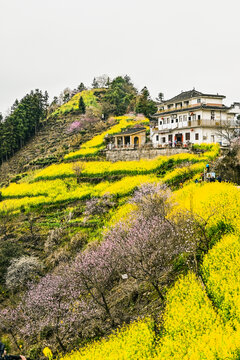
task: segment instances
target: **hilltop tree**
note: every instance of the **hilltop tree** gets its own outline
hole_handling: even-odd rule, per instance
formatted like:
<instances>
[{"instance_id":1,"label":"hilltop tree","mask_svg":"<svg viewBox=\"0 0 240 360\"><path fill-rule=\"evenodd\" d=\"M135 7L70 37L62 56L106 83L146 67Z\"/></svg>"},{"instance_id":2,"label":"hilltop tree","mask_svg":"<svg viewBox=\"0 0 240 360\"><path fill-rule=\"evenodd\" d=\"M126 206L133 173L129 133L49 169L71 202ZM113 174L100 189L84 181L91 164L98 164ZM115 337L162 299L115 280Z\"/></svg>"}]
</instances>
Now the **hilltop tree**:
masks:
<instances>
[{"instance_id":1,"label":"hilltop tree","mask_svg":"<svg viewBox=\"0 0 240 360\"><path fill-rule=\"evenodd\" d=\"M131 107L132 100L136 97L137 92L130 80L130 78L125 76L124 79L122 76L118 76L111 82L109 87L103 99L103 103L104 113L107 116L111 114L119 116L124 114L129 110L134 110Z\"/></svg>"},{"instance_id":2,"label":"hilltop tree","mask_svg":"<svg viewBox=\"0 0 240 360\"><path fill-rule=\"evenodd\" d=\"M136 112L138 113L142 113L147 117L153 114L157 111L157 107L154 101L151 99L150 94L146 86L141 90L140 96L138 98L136 106Z\"/></svg>"},{"instance_id":3,"label":"hilltop tree","mask_svg":"<svg viewBox=\"0 0 240 360\"><path fill-rule=\"evenodd\" d=\"M103 75L96 78L96 83L98 84L98 88L105 88L109 86L110 84L110 79L107 75Z\"/></svg>"},{"instance_id":4,"label":"hilltop tree","mask_svg":"<svg viewBox=\"0 0 240 360\"><path fill-rule=\"evenodd\" d=\"M85 83L81 82L77 89L79 92L83 91L87 89L84 84Z\"/></svg>"},{"instance_id":5,"label":"hilltop tree","mask_svg":"<svg viewBox=\"0 0 240 360\"><path fill-rule=\"evenodd\" d=\"M94 89L99 88L99 85L95 77L94 78L92 84L92 88Z\"/></svg>"},{"instance_id":6,"label":"hilltop tree","mask_svg":"<svg viewBox=\"0 0 240 360\"><path fill-rule=\"evenodd\" d=\"M156 100L157 101L162 102L164 98L164 94L161 92L160 92L157 97Z\"/></svg>"},{"instance_id":7,"label":"hilltop tree","mask_svg":"<svg viewBox=\"0 0 240 360\"><path fill-rule=\"evenodd\" d=\"M107 78L106 86L108 89L111 83L110 77Z\"/></svg>"},{"instance_id":8,"label":"hilltop tree","mask_svg":"<svg viewBox=\"0 0 240 360\"><path fill-rule=\"evenodd\" d=\"M82 96L80 96L79 103L79 110L80 114L85 114L86 110L86 107Z\"/></svg>"},{"instance_id":9,"label":"hilltop tree","mask_svg":"<svg viewBox=\"0 0 240 360\"><path fill-rule=\"evenodd\" d=\"M63 95L63 103L64 103L68 102L71 98L71 90L70 88L66 88L65 90L64 88Z\"/></svg>"}]
</instances>

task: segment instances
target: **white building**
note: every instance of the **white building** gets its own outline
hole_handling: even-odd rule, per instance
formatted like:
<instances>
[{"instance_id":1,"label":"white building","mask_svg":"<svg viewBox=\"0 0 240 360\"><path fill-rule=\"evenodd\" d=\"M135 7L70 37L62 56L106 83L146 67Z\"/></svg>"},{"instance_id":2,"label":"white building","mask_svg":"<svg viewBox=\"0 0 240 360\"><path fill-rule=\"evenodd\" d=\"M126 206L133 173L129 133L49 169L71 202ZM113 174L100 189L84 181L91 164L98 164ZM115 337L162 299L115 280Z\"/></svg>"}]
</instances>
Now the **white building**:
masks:
<instances>
[{"instance_id":1,"label":"white building","mask_svg":"<svg viewBox=\"0 0 240 360\"><path fill-rule=\"evenodd\" d=\"M168 100L162 102L158 104L158 112L153 116L156 120L152 124L150 128L150 136L154 147L177 146L185 146L189 144L212 143L219 143L222 145L227 145L226 140L219 133L219 128L225 124L230 124L235 127L236 122L236 118L240 113L240 103L235 103L229 108L222 103L225 96L221 95L204 94L194 89L192 90L183 92L176 96Z\"/></svg>"}]
</instances>

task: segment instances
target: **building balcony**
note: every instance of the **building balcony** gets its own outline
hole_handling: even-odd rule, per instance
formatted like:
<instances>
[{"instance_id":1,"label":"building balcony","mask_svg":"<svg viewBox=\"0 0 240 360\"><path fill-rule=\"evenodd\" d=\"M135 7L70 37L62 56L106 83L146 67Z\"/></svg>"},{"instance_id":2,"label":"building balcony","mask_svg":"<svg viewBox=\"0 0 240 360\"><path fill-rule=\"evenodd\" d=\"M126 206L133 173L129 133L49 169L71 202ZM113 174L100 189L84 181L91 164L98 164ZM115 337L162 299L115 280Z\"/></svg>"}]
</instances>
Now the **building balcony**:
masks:
<instances>
[{"instance_id":1,"label":"building balcony","mask_svg":"<svg viewBox=\"0 0 240 360\"><path fill-rule=\"evenodd\" d=\"M187 121L187 126L190 127L200 127L198 126L205 127L219 127L228 125L232 127L235 127L236 125L234 121L230 120L224 120L214 119L210 120L202 119L197 119L199 120Z\"/></svg>"},{"instance_id":2,"label":"building balcony","mask_svg":"<svg viewBox=\"0 0 240 360\"><path fill-rule=\"evenodd\" d=\"M236 123L234 121L230 120L217 120L219 119L214 120L202 119L197 119L199 120L184 121L176 123L166 124L160 125L158 129L158 132L164 133L173 131L177 129L192 128L199 127L212 128L224 126L236 127ZM156 130L153 132L156 133Z\"/></svg>"},{"instance_id":3,"label":"building balcony","mask_svg":"<svg viewBox=\"0 0 240 360\"><path fill-rule=\"evenodd\" d=\"M156 115L163 113L173 112L175 111L184 110L182 111L187 110L201 105L201 103L195 103L197 104L187 105L189 106L178 107L174 107L166 109L159 110Z\"/></svg>"},{"instance_id":4,"label":"building balcony","mask_svg":"<svg viewBox=\"0 0 240 360\"><path fill-rule=\"evenodd\" d=\"M171 113L185 111L193 111L197 108L202 108L200 107L208 108L212 108L216 109L225 110L229 109L222 104L200 103L195 103L197 104L193 104L186 106L178 107L174 107L166 109L158 110L155 116L161 116L162 114L166 114L166 115Z\"/></svg>"}]
</instances>

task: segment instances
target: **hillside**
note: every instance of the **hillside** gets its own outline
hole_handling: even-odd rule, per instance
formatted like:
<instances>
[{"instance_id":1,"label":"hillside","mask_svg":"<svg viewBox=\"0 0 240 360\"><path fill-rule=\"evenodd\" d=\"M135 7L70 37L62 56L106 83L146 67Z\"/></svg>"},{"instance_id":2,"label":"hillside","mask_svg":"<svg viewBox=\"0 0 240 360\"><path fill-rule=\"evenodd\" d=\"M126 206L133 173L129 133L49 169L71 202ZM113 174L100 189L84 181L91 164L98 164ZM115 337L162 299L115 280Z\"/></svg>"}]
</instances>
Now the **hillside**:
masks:
<instances>
[{"instance_id":1,"label":"hillside","mask_svg":"<svg viewBox=\"0 0 240 360\"><path fill-rule=\"evenodd\" d=\"M99 106L96 98L92 91L85 91L84 96L86 103L87 111L91 108L91 117L82 115L78 113L77 109L80 93L76 94L70 101L57 109L43 122L42 126L36 135L33 136L24 147L17 152L7 161L0 165L0 183L7 181L16 175L25 171L42 167L52 163L57 162L68 152L79 148L80 144L90 139L93 134L101 132L109 127L108 121L104 122L94 117L94 114L98 115L97 111ZM77 133L73 131L71 133L71 124L79 123L81 120L82 124Z\"/></svg>"},{"instance_id":2,"label":"hillside","mask_svg":"<svg viewBox=\"0 0 240 360\"><path fill-rule=\"evenodd\" d=\"M51 358L51 350L56 356L80 347L79 351L66 355L63 359L126 359L226 359L237 359L239 344L237 303L239 295L236 266L238 260L239 214L240 197L238 188L231 184L219 183L194 183L195 178L199 180L207 164L215 161L219 154L219 147L214 144L195 146L192 153L163 156L150 160L107 162L104 157L105 136L139 125L149 127L149 120L141 116L130 115L113 117L109 121L84 123L81 132L69 134L69 128L84 118L76 113L80 95L76 94L72 100L53 113L39 133L5 165L0 169L11 169L11 182L1 187L0 218L0 251L1 290L0 333L2 340L13 349L22 346L32 359L42 358L43 352ZM84 92L90 99L86 107L98 106L93 94ZM17 163L24 153L26 158L22 164ZM2 173L2 181L8 178ZM229 258L236 258L233 264Z\"/></svg>"},{"instance_id":3,"label":"hillside","mask_svg":"<svg viewBox=\"0 0 240 360\"><path fill-rule=\"evenodd\" d=\"M238 269L240 244L239 240L240 192L231 184L211 184L199 185L191 184L176 192L173 196L173 202L178 201L178 206L182 212L184 208L192 211L207 222L207 232L212 234L209 240L213 240L214 234L219 226L227 226L229 234L222 237L218 242L214 241L211 250L206 251L198 271L192 269L185 275L181 276L166 294L166 307L164 313L158 312L161 327L156 329L153 321L148 318L135 322L112 335L108 338L85 347L60 359L66 360L87 359L182 359L238 359L240 346L239 335L239 273ZM172 208L176 216L176 207ZM233 196L235 200L233 204L231 200Z\"/></svg>"}]
</instances>

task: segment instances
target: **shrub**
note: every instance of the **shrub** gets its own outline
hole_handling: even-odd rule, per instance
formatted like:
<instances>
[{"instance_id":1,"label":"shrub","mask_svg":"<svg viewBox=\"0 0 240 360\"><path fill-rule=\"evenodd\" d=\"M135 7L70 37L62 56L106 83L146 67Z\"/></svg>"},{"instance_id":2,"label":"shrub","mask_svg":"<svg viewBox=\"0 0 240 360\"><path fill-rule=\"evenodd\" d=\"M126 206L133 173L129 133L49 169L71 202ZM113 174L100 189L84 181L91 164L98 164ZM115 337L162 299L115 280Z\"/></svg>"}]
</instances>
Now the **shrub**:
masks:
<instances>
[{"instance_id":1,"label":"shrub","mask_svg":"<svg viewBox=\"0 0 240 360\"><path fill-rule=\"evenodd\" d=\"M6 285L10 290L14 290L25 287L28 281L36 281L41 274L43 269L43 266L39 259L33 256L21 256L23 257L11 260L11 264L8 268L6 276Z\"/></svg>"}]
</instances>

